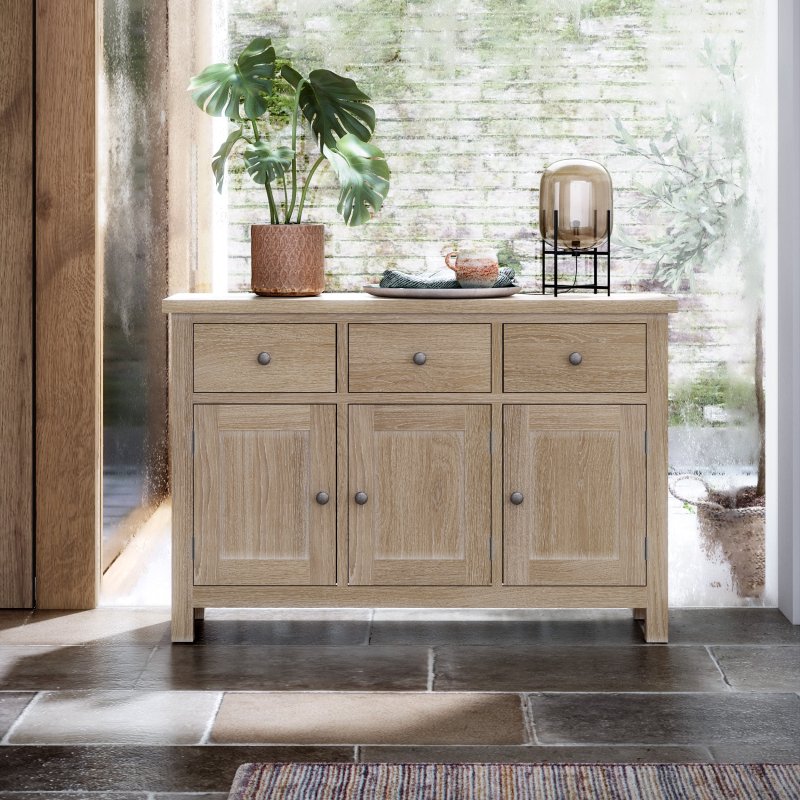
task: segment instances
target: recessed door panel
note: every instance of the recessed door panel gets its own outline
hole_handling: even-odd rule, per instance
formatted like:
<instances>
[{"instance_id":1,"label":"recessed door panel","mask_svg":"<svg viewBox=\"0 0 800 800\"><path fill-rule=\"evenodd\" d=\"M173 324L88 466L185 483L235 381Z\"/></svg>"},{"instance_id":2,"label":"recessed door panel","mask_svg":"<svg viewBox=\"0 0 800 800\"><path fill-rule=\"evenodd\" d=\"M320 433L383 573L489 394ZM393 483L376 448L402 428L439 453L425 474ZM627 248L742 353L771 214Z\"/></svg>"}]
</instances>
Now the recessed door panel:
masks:
<instances>
[{"instance_id":1,"label":"recessed door panel","mask_svg":"<svg viewBox=\"0 0 800 800\"><path fill-rule=\"evenodd\" d=\"M513 585L643 585L645 581L646 486L645 463L645 406L541 406L511 405L504 407L504 582Z\"/></svg>"},{"instance_id":2,"label":"recessed door panel","mask_svg":"<svg viewBox=\"0 0 800 800\"><path fill-rule=\"evenodd\" d=\"M336 579L335 558L335 438L335 407L319 405L303 406L202 405L195 408L195 583L214 585L334 584ZM321 504L316 496L323 491L329 500Z\"/></svg>"},{"instance_id":3,"label":"recessed door panel","mask_svg":"<svg viewBox=\"0 0 800 800\"><path fill-rule=\"evenodd\" d=\"M491 414L489 406L378 406L360 405L350 407L350 541L350 584L372 585L486 585L490 580L489 548L491 535L489 434Z\"/></svg>"}]
</instances>

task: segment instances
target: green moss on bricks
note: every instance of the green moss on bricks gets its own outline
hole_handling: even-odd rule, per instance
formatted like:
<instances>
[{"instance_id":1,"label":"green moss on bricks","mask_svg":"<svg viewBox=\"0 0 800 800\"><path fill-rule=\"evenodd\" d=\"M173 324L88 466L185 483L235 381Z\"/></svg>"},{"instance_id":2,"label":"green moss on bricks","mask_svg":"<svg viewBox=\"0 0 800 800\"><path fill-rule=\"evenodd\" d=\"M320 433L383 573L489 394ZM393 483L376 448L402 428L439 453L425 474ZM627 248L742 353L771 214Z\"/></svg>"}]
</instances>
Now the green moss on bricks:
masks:
<instances>
[{"instance_id":1,"label":"green moss on bricks","mask_svg":"<svg viewBox=\"0 0 800 800\"><path fill-rule=\"evenodd\" d=\"M595 0L582 5L581 9L584 16L591 17L610 17L624 15L651 16L654 8L654 0Z\"/></svg>"}]
</instances>

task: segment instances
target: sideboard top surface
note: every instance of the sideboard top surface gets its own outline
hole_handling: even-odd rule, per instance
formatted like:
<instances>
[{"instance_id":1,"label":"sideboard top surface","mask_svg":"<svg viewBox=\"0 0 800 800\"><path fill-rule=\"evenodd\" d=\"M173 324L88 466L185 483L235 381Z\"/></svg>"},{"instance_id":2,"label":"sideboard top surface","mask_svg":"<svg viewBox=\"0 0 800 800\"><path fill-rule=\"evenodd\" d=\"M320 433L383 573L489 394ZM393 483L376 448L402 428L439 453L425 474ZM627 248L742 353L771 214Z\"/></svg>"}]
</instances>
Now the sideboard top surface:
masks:
<instances>
[{"instance_id":1,"label":"sideboard top surface","mask_svg":"<svg viewBox=\"0 0 800 800\"><path fill-rule=\"evenodd\" d=\"M378 298L365 293L354 292L350 293L325 293L316 297L263 297L248 293L228 293L224 294L190 293L175 294L162 301L163 313L218 314L337 314L341 315L390 313L397 314L459 314L466 313L511 315L536 313L547 314L581 313L592 314L663 314L677 311L678 306L676 298L656 293L621 293L610 296L589 294L572 294L556 297L538 294L518 294L511 297L492 299L400 299Z\"/></svg>"}]
</instances>

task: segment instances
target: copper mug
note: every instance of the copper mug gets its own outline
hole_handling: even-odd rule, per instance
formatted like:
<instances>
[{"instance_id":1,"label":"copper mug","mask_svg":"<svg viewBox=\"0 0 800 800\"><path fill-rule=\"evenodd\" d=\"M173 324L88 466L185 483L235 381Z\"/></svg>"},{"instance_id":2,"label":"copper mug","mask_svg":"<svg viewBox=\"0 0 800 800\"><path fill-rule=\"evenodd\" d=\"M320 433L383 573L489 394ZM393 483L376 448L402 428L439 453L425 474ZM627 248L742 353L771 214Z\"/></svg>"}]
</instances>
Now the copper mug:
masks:
<instances>
[{"instance_id":1,"label":"copper mug","mask_svg":"<svg viewBox=\"0 0 800 800\"><path fill-rule=\"evenodd\" d=\"M490 250L463 250L459 252L450 252L445 257L445 264L456 273L457 280L462 288L486 288L494 286L498 278L499 268L497 254ZM455 263L451 262L451 258L455 258Z\"/></svg>"}]
</instances>

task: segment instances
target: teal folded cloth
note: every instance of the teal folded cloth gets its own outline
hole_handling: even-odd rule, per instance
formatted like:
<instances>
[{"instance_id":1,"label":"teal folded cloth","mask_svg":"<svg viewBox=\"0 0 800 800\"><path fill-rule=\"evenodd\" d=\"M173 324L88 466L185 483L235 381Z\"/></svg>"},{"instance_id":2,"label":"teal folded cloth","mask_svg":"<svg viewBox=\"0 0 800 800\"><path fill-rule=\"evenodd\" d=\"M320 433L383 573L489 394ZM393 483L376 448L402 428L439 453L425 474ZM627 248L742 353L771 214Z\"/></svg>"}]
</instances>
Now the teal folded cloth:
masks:
<instances>
[{"instance_id":1,"label":"teal folded cloth","mask_svg":"<svg viewBox=\"0 0 800 800\"><path fill-rule=\"evenodd\" d=\"M431 275L414 275L401 272L397 270L387 269L383 274L379 284L383 288L401 288L454 289L461 288L455 277L448 277L442 272ZM493 284L493 288L518 286L513 268L504 267L499 270L497 281Z\"/></svg>"}]
</instances>

